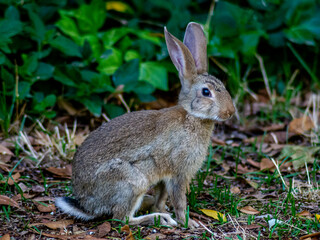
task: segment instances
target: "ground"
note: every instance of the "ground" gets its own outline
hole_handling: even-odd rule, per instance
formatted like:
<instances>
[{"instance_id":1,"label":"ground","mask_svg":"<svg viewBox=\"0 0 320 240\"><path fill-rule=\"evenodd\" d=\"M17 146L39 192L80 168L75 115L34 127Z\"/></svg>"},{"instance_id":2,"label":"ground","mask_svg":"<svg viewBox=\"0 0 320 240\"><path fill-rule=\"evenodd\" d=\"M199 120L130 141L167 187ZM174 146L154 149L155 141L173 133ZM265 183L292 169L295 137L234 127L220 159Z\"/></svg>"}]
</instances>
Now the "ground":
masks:
<instances>
[{"instance_id":1,"label":"ground","mask_svg":"<svg viewBox=\"0 0 320 240\"><path fill-rule=\"evenodd\" d=\"M2 136L0 144L0 193L1 217L0 234L3 240L10 239L320 239L319 209L320 203L320 172L318 138L318 113L315 106L310 106L307 111L290 118L274 108L270 109L268 103L260 102L250 103L250 107L243 108L241 117L236 116L229 122L218 124L212 135L212 143L203 166L190 186L188 197L188 210L186 214L191 218L200 222L200 228L190 229L181 226L174 228L163 226L128 226L125 222L105 219L88 222L81 222L58 211L54 205L54 197L72 195L70 180L72 171L71 166L72 157L76 148L94 128L101 123L95 119L87 126L85 121L78 122L72 117L61 117L49 122L37 122L19 131L19 127L15 126L17 134L13 134L9 137ZM169 212L173 212L169 200L167 204Z\"/></svg>"}]
</instances>

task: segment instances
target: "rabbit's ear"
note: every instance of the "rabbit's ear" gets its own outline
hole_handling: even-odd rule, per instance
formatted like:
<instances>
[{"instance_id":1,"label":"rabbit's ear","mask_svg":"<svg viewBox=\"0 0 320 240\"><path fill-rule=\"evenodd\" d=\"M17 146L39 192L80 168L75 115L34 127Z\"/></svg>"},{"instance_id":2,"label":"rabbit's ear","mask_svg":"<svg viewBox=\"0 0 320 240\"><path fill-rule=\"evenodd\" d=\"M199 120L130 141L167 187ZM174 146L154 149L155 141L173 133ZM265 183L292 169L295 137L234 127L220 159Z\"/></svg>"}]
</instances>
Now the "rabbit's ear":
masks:
<instances>
[{"instance_id":1,"label":"rabbit's ear","mask_svg":"<svg viewBox=\"0 0 320 240\"><path fill-rule=\"evenodd\" d=\"M185 90L189 89L193 79L194 79L197 73L197 72L194 60L188 48L179 40L167 31L166 26L164 29L166 43L170 57L173 63L177 69L181 80L182 86Z\"/></svg>"},{"instance_id":2,"label":"rabbit's ear","mask_svg":"<svg viewBox=\"0 0 320 240\"><path fill-rule=\"evenodd\" d=\"M203 73L208 72L207 51L207 42L203 29L201 25L197 23L192 22L187 25L183 43L187 46L191 53L193 57L196 67L198 75Z\"/></svg>"}]
</instances>

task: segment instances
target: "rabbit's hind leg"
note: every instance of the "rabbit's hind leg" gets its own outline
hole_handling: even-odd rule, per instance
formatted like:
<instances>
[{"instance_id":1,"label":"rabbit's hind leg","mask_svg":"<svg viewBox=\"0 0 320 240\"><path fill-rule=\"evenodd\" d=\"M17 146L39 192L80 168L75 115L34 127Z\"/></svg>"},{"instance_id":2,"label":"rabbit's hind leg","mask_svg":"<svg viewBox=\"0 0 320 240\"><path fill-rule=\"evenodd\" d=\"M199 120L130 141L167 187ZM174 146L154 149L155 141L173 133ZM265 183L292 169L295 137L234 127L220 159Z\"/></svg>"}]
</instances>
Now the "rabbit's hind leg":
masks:
<instances>
[{"instance_id":1,"label":"rabbit's hind leg","mask_svg":"<svg viewBox=\"0 0 320 240\"><path fill-rule=\"evenodd\" d=\"M144 215L137 217L134 216L135 212L138 210L143 199L143 195L141 195L137 200L135 205L130 213L129 218L129 225L140 225L138 224L145 225L150 225L154 224L158 221L159 224L162 225L177 226L177 222L174 220L172 218L169 213L155 213Z\"/></svg>"},{"instance_id":2,"label":"rabbit's hind leg","mask_svg":"<svg viewBox=\"0 0 320 240\"><path fill-rule=\"evenodd\" d=\"M164 181L160 181L155 187L155 202L151 209L152 212L156 212L167 213L166 209L166 201L168 197L168 195L165 183Z\"/></svg>"}]
</instances>

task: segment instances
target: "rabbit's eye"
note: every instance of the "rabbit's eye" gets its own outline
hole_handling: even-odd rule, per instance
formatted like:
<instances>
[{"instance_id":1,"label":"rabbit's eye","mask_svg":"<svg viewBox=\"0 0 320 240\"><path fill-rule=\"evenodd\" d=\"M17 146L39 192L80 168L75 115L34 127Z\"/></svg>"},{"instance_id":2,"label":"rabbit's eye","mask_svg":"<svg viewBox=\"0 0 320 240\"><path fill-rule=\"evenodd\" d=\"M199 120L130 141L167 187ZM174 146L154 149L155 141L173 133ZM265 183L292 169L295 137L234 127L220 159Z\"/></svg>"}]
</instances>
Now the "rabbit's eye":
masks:
<instances>
[{"instance_id":1,"label":"rabbit's eye","mask_svg":"<svg viewBox=\"0 0 320 240\"><path fill-rule=\"evenodd\" d=\"M202 95L206 97L211 97L211 93L209 89L207 88L203 88L202 91Z\"/></svg>"}]
</instances>

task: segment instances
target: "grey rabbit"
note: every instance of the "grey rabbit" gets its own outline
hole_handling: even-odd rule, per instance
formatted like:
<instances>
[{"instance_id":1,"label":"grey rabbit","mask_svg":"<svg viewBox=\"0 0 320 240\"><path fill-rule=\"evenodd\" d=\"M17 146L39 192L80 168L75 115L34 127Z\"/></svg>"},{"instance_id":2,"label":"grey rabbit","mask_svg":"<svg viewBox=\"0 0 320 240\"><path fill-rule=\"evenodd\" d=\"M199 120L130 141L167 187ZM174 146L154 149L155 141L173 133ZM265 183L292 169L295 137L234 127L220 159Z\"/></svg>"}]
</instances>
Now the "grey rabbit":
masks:
<instances>
[{"instance_id":1,"label":"grey rabbit","mask_svg":"<svg viewBox=\"0 0 320 240\"><path fill-rule=\"evenodd\" d=\"M154 224L155 219L160 220L160 224L177 226L177 222L185 225L186 197L186 189L205 159L215 122L224 121L232 117L235 111L234 105L230 95L220 80L208 74L207 51L207 42L201 25L191 21L187 26L183 43L171 34L164 28L165 39L169 54L173 63L178 71L182 87L179 96L178 105L166 109L138 111L125 114L101 125L98 129L92 132L78 149L73 160L72 186L75 199L67 197L56 198L56 206L66 213L83 220L89 220L103 216L109 216L116 219L127 220L130 225L145 224ZM155 213L135 217L147 191L152 187L156 188L153 209ZM175 211L176 221L165 211L165 204L168 196ZM188 227L198 227L199 223L189 218Z\"/></svg>"}]
</instances>

